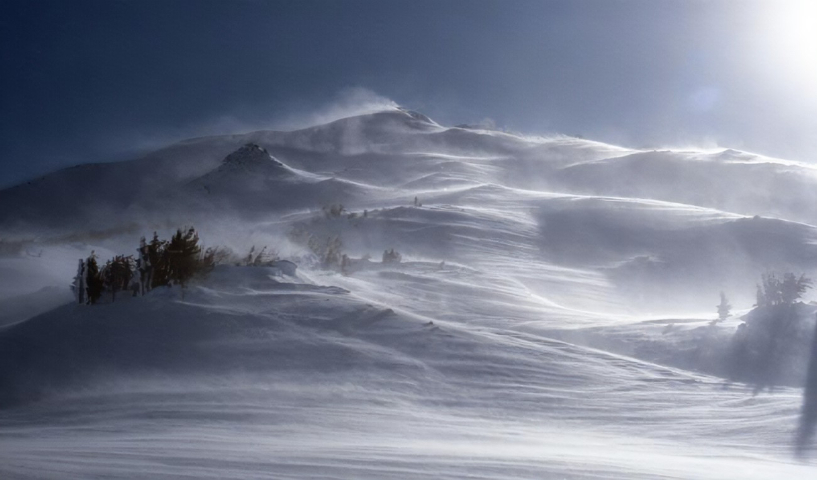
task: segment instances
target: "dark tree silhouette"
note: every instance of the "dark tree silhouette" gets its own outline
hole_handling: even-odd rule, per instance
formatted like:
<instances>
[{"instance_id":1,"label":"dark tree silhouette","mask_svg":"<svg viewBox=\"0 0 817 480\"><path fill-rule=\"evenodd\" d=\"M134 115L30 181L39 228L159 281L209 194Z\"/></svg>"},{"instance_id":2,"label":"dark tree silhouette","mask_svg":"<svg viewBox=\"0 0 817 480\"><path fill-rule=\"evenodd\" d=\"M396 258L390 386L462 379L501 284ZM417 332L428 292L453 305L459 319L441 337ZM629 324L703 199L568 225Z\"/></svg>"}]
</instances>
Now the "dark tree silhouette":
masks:
<instances>
[{"instance_id":1,"label":"dark tree silhouette","mask_svg":"<svg viewBox=\"0 0 817 480\"><path fill-rule=\"evenodd\" d=\"M138 254L136 262L136 271L139 283L139 293L144 295L151 287L153 269L149 259L149 249L145 239L145 237L141 237L139 246L137 250Z\"/></svg>"},{"instance_id":2,"label":"dark tree silhouette","mask_svg":"<svg viewBox=\"0 0 817 480\"><path fill-rule=\"evenodd\" d=\"M392 247L392 249L384 251L382 257L382 263L386 264L389 263L400 263L402 259L402 255L398 252L396 252Z\"/></svg>"},{"instance_id":3,"label":"dark tree silhouette","mask_svg":"<svg viewBox=\"0 0 817 480\"><path fill-rule=\"evenodd\" d=\"M93 251L86 261L86 290L88 302L90 304L94 304L98 301L102 294L104 286L104 282L100 275L99 267L96 258L96 256Z\"/></svg>"},{"instance_id":4,"label":"dark tree silhouette","mask_svg":"<svg viewBox=\"0 0 817 480\"><path fill-rule=\"evenodd\" d=\"M713 325L719 322L725 321L730 315L731 309L731 304L729 304L728 300L724 293L725 292L720 292L720 303L716 306L718 315L718 318L711 323Z\"/></svg>"},{"instance_id":5,"label":"dark tree silhouette","mask_svg":"<svg viewBox=\"0 0 817 480\"><path fill-rule=\"evenodd\" d=\"M150 265L150 289L170 284L167 248L167 241L160 240L157 233L155 231L153 238L147 245L148 261Z\"/></svg>"},{"instance_id":6,"label":"dark tree silhouette","mask_svg":"<svg viewBox=\"0 0 817 480\"><path fill-rule=\"evenodd\" d=\"M173 283L181 286L186 287L188 280L194 276L198 270L201 251L199 244L199 238L194 228L190 227L185 233L179 228L167 246L166 250L169 276Z\"/></svg>"},{"instance_id":7,"label":"dark tree silhouette","mask_svg":"<svg viewBox=\"0 0 817 480\"><path fill-rule=\"evenodd\" d=\"M817 424L817 321L812 339L811 353L805 388L803 394L803 402L795 445L796 453L801 457L805 457L807 451L812 442Z\"/></svg>"},{"instance_id":8,"label":"dark tree silhouette","mask_svg":"<svg viewBox=\"0 0 817 480\"><path fill-rule=\"evenodd\" d=\"M757 285L756 296L756 302L754 306L757 307L763 307L767 306L766 302L766 298L763 289L760 284Z\"/></svg>"},{"instance_id":9,"label":"dark tree silhouette","mask_svg":"<svg viewBox=\"0 0 817 480\"><path fill-rule=\"evenodd\" d=\"M730 372L731 378L754 384L756 394L767 387L771 388L778 382L787 356L787 348L798 330L797 326L800 320L798 313L798 301L811 286L813 281L803 275L797 276L792 273L785 273L781 278L771 272L762 275L758 291L757 308L751 312L746 323L740 326L733 338Z\"/></svg>"},{"instance_id":10,"label":"dark tree silhouette","mask_svg":"<svg viewBox=\"0 0 817 480\"><path fill-rule=\"evenodd\" d=\"M111 292L111 302L115 301L117 292L131 290L135 296L158 286L181 285L183 295L189 279L198 276L205 276L215 268L216 264L227 261L232 257L229 249L213 247L203 250L199 243L199 237L193 227L178 229L169 242L159 239L156 232L149 243L142 237L137 251L138 257L119 255L110 260L100 270L94 251L85 262L80 261L74 284L79 300L83 291L88 303L96 303L106 289ZM277 257L274 251L267 251L266 246L255 259L256 263Z\"/></svg>"},{"instance_id":11,"label":"dark tree silhouette","mask_svg":"<svg viewBox=\"0 0 817 480\"><path fill-rule=\"evenodd\" d=\"M83 259L79 259L78 268L72 287L74 290L76 300L78 304L84 304L86 301L86 263Z\"/></svg>"}]
</instances>

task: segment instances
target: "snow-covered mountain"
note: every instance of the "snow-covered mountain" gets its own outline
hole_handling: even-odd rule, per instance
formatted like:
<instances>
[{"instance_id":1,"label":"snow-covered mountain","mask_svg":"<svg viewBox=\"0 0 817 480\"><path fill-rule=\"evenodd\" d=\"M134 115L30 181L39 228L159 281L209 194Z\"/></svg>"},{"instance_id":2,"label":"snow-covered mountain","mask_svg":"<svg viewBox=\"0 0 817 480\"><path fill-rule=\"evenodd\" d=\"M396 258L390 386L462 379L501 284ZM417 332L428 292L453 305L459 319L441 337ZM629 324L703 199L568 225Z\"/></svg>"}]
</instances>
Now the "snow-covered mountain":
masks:
<instances>
[{"instance_id":1,"label":"snow-covered mountain","mask_svg":"<svg viewBox=\"0 0 817 480\"><path fill-rule=\"evenodd\" d=\"M135 470L149 477L242 478L622 478L730 479L739 469L742 478L810 478L815 467L790 461L788 446L796 426L801 391L794 384L754 397L750 389L688 368L690 343L712 332L727 336L741 323L737 317L708 330L720 290L726 293L739 313L752 307L759 275L769 269L811 274L817 270L817 215L814 210L817 172L813 166L736 151L639 151L571 137L530 137L474 127L445 127L416 112L393 109L290 132L264 131L187 140L133 161L72 167L0 192L0 300L11 313L0 317L0 475L9 478L132 478ZM194 223L206 245L225 245L242 255L253 245L268 245L300 265L294 277L263 267L221 266L183 296L174 288L94 306L65 305L30 318L65 301L79 256L132 254L140 237ZM345 274L322 269L301 238L340 238L343 252L356 260ZM387 248L401 252L402 263L377 262ZM328 207L342 205L342 213L330 214Z\"/></svg>"},{"instance_id":2,"label":"snow-covered mountain","mask_svg":"<svg viewBox=\"0 0 817 480\"><path fill-rule=\"evenodd\" d=\"M492 254L530 255L536 264L589 270L617 288L639 291L639 304L651 311L672 311L687 304L686 312L710 303L706 293L725 289L737 298L750 299L758 273L770 268L811 271L817 264L813 243L817 171L811 166L728 150L716 153L630 150L571 137L531 138L490 130L444 127L417 113L396 109L342 120L294 132L254 132L249 134L199 138L177 144L134 161L69 168L0 192L0 223L7 239L58 243L88 235L101 239L192 223L205 232L237 217L258 224L340 203L350 211L385 209L364 226L343 234L363 243L346 242L355 254L374 254L389 246L400 247L419 258L455 261L472 247L484 251L487 239L498 239L495 222L501 222L514 243L490 250ZM391 227L396 223L423 225L423 231L436 230L436 242L423 248L413 232ZM389 245L378 245L356 233L382 230L390 232ZM423 210L393 208L410 205L416 195L425 206ZM576 301L571 290L564 303Z\"/></svg>"}]
</instances>

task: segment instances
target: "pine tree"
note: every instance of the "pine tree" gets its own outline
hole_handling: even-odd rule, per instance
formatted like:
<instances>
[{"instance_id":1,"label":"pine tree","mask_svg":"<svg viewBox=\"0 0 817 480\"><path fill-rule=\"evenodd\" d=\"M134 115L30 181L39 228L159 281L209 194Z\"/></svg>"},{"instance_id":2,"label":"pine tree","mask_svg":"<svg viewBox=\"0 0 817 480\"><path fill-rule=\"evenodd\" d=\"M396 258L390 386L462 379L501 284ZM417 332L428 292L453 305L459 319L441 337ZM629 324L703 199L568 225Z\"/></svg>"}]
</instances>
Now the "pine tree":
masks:
<instances>
[{"instance_id":1,"label":"pine tree","mask_svg":"<svg viewBox=\"0 0 817 480\"><path fill-rule=\"evenodd\" d=\"M166 250L168 254L168 270L170 279L176 284L180 285L184 288L189 280L197 271L199 264L199 257L201 253L201 249L198 244L199 238L194 228L190 227L185 234L180 228L173 237L168 245Z\"/></svg>"},{"instance_id":2,"label":"pine tree","mask_svg":"<svg viewBox=\"0 0 817 480\"><path fill-rule=\"evenodd\" d=\"M780 295L782 303L790 305L797 301L812 285L812 280L802 275L799 278L792 273L786 273L780 283Z\"/></svg>"},{"instance_id":3,"label":"pine tree","mask_svg":"<svg viewBox=\"0 0 817 480\"><path fill-rule=\"evenodd\" d=\"M339 236L327 238L322 264L323 268L339 268L341 260L342 242Z\"/></svg>"},{"instance_id":4,"label":"pine tree","mask_svg":"<svg viewBox=\"0 0 817 480\"><path fill-rule=\"evenodd\" d=\"M137 275L139 279L139 292L142 296L151 288L152 276L152 266L149 257L149 249L145 237L141 237L139 246L137 250L138 254L137 263Z\"/></svg>"},{"instance_id":5,"label":"pine tree","mask_svg":"<svg viewBox=\"0 0 817 480\"><path fill-rule=\"evenodd\" d=\"M757 285L756 296L756 303L754 306L759 308L767 306L766 298L764 294L763 290L760 284Z\"/></svg>"},{"instance_id":6,"label":"pine tree","mask_svg":"<svg viewBox=\"0 0 817 480\"><path fill-rule=\"evenodd\" d=\"M263 264L265 257L267 248L265 245L260 251L253 261L252 264L254 266L259 266Z\"/></svg>"},{"instance_id":7,"label":"pine tree","mask_svg":"<svg viewBox=\"0 0 817 480\"><path fill-rule=\"evenodd\" d=\"M118 289L118 285L114 276L115 274L115 270L113 266L114 260L109 260L102 269L101 274L103 281L103 287L111 292L112 298L112 302L116 301L115 300L115 295Z\"/></svg>"},{"instance_id":8,"label":"pine tree","mask_svg":"<svg viewBox=\"0 0 817 480\"><path fill-rule=\"evenodd\" d=\"M157 233L155 231L153 238L147 246L148 257L148 261L150 265L150 288L168 285L170 281L169 274L167 243L166 241L159 240Z\"/></svg>"},{"instance_id":9,"label":"pine tree","mask_svg":"<svg viewBox=\"0 0 817 480\"><path fill-rule=\"evenodd\" d=\"M129 287L132 274L130 262L132 258L119 255L108 262L103 270L106 286L111 291L112 301L115 301L115 296L118 291L127 290Z\"/></svg>"},{"instance_id":10,"label":"pine tree","mask_svg":"<svg viewBox=\"0 0 817 480\"><path fill-rule=\"evenodd\" d=\"M100 275L99 268L94 252L93 251L86 261L86 282L87 302L90 304L95 304L99 299L101 297L104 286L104 282Z\"/></svg>"},{"instance_id":11,"label":"pine tree","mask_svg":"<svg viewBox=\"0 0 817 480\"><path fill-rule=\"evenodd\" d=\"M215 247L211 247L204 250L199 261L199 266L198 268L199 272L205 275L212 271L215 267L218 262L218 257L220 256L220 252L219 248Z\"/></svg>"},{"instance_id":12,"label":"pine tree","mask_svg":"<svg viewBox=\"0 0 817 480\"><path fill-rule=\"evenodd\" d=\"M382 258L382 263L386 264L387 263L400 263L402 259L401 253L397 252L392 248L392 249L384 251Z\"/></svg>"},{"instance_id":13,"label":"pine tree","mask_svg":"<svg viewBox=\"0 0 817 480\"><path fill-rule=\"evenodd\" d=\"M136 267L133 271L133 276L130 287L133 292L133 296L145 295L144 286L142 272L139 266L139 262L137 259Z\"/></svg>"},{"instance_id":14,"label":"pine tree","mask_svg":"<svg viewBox=\"0 0 817 480\"><path fill-rule=\"evenodd\" d=\"M78 304L85 304L85 297L86 282L85 278L86 276L85 270L86 270L85 260L79 259L78 269L72 286L75 294L75 298Z\"/></svg>"},{"instance_id":15,"label":"pine tree","mask_svg":"<svg viewBox=\"0 0 817 480\"><path fill-rule=\"evenodd\" d=\"M718 319L712 324L719 322L725 321L730 315L731 307L726 296L725 296L724 292L720 292L720 303L717 307Z\"/></svg>"}]
</instances>

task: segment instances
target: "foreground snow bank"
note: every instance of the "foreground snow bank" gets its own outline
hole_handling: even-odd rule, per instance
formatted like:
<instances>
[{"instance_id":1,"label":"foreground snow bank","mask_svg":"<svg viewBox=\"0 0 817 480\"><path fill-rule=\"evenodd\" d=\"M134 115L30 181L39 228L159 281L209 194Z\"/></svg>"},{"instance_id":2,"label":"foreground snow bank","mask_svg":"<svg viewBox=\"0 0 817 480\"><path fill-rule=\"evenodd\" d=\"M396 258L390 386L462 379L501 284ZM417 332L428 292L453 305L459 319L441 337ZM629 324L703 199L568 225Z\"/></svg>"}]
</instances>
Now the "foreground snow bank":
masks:
<instances>
[{"instance_id":1,"label":"foreground snow bank","mask_svg":"<svg viewBox=\"0 0 817 480\"><path fill-rule=\"evenodd\" d=\"M182 295L177 288L155 290L148 295L90 307L69 305L0 331L0 385L5 409L0 410L0 474L7 478L84 478L96 474L110 478L129 478L137 471L164 478L267 478L271 475L350 478L458 478L474 475L490 478L650 479L655 478L730 479L739 465L746 479L806 478L811 467L789 463L787 446L800 401L797 392L786 389L755 399L744 389L723 390L718 379L627 358L526 333L423 317L371 303L342 288L321 286L306 279L281 284L266 267L221 267L207 280ZM314 271L313 277L331 281L339 278ZM380 283L391 283L391 276L379 276ZM717 447L718 457L706 454Z\"/></svg>"}]
</instances>

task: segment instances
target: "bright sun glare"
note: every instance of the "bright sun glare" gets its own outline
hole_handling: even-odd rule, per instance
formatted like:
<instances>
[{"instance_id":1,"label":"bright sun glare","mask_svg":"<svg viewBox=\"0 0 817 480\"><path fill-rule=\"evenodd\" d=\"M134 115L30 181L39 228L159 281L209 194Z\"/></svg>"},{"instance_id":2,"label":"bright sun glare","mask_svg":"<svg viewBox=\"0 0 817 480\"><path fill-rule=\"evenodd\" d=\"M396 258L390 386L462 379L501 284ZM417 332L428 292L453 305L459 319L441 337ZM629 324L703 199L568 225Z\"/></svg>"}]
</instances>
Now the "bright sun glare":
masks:
<instances>
[{"instance_id":1,"label":"bright sun glare","mask_svg":"<svg viewBox=\"0 0 817 480\"><path fill-rule=\"evenodd\" d=\"M763 10L760 20L762 24L761 28L762 34L758 40L762 41L768 57L779 74L796 77L791 79L800 82L804 81L817 82L817 0L784 0L769 2ZM817 89L817 84L813 84L812 89Z\"/></svg>"}]
</instances>

